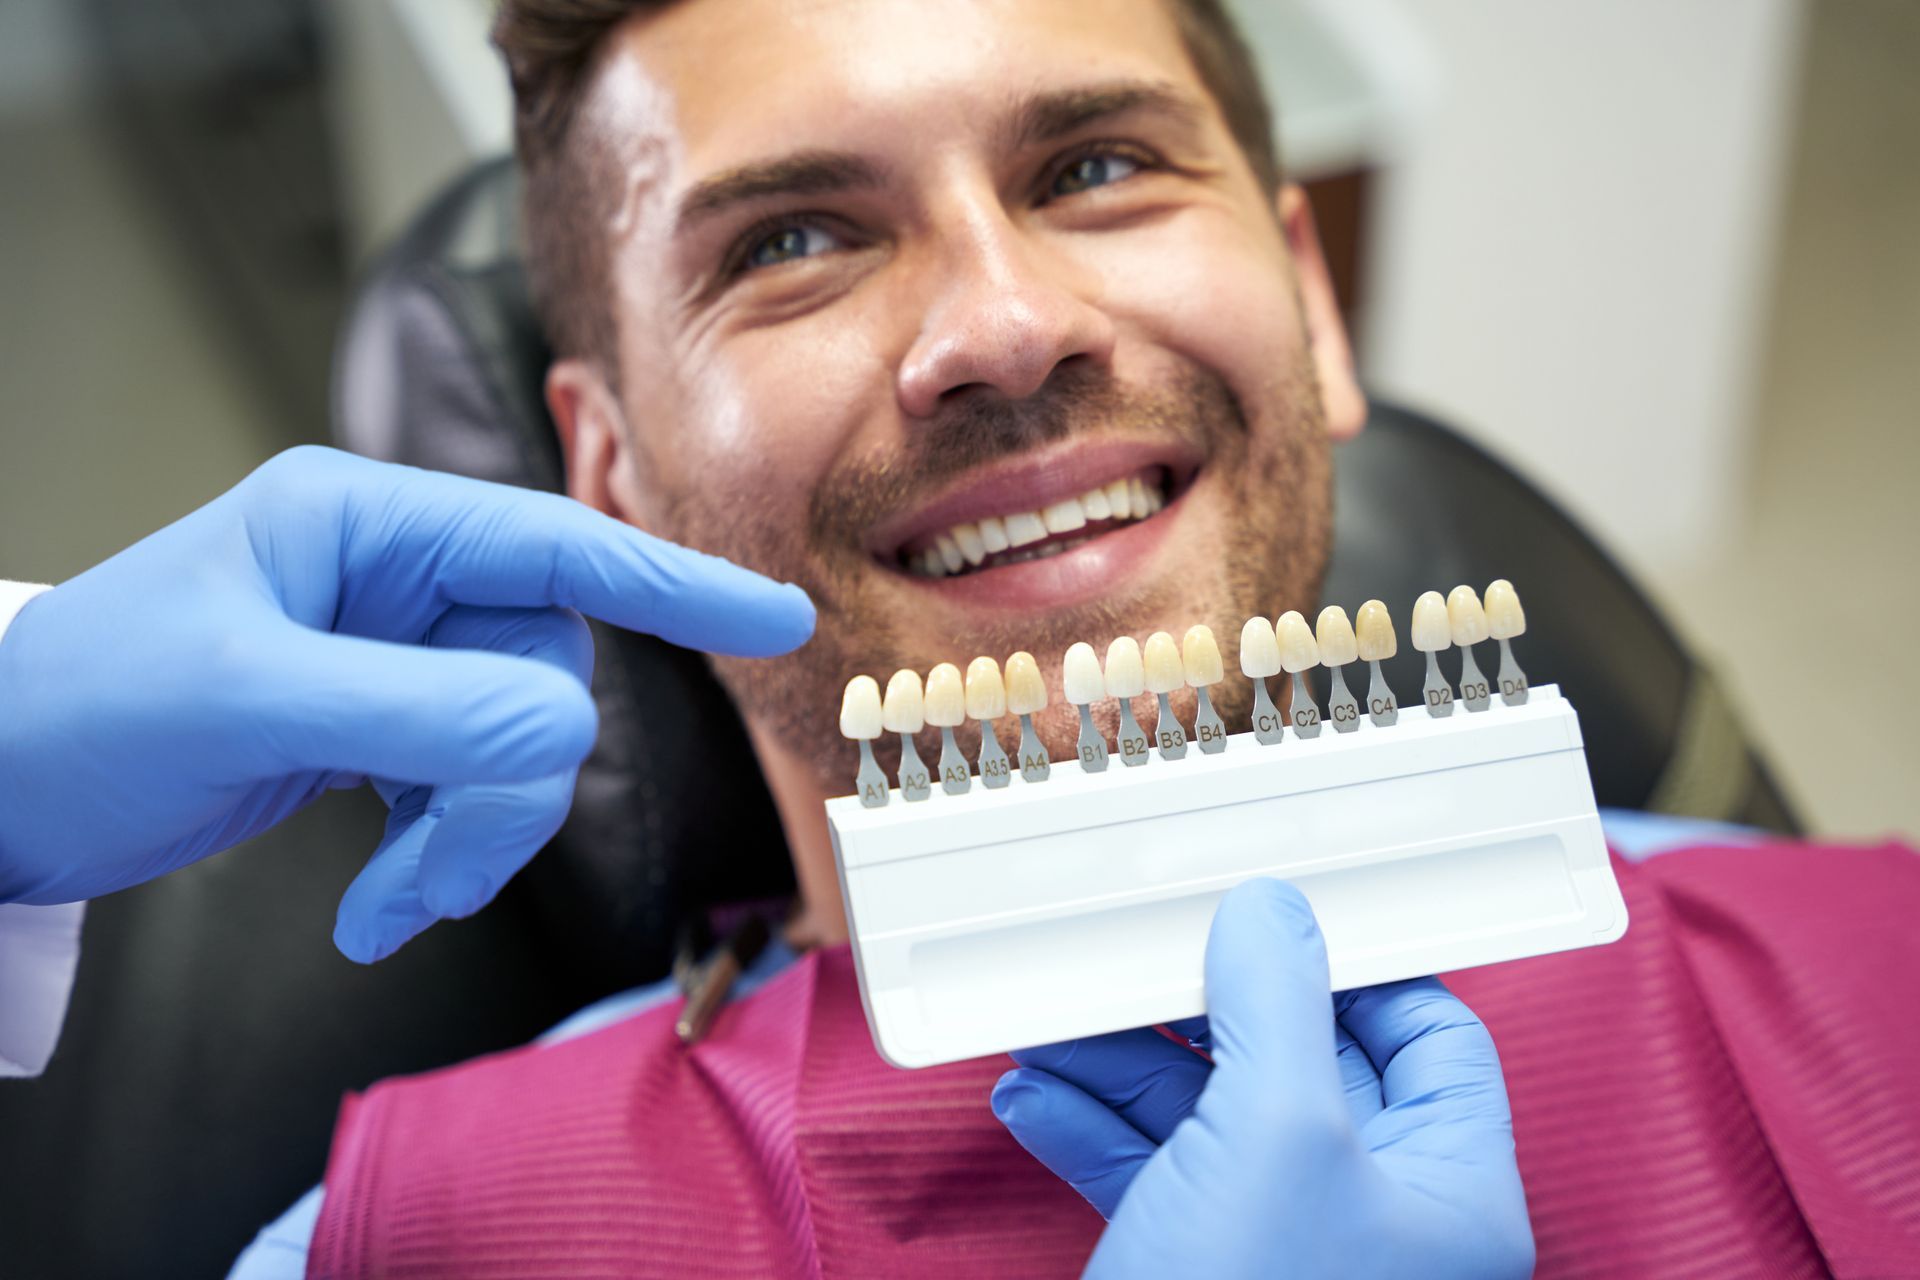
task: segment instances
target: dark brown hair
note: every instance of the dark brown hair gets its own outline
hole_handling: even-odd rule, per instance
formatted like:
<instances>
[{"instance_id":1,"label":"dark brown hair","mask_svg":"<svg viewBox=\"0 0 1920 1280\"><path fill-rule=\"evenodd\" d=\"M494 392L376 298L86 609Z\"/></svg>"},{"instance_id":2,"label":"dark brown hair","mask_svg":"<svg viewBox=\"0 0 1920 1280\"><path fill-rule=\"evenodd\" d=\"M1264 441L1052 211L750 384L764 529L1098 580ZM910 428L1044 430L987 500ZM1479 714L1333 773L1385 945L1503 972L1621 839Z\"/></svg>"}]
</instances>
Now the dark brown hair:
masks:
<instances>
[{"instance_id":1,"label":"dark brown hair","mask_svg":"<svg viewBox=\"0 0 1920 1280\"><path fill-rule=\"evenodd\" d=\"M663 7L677 0L501 0L492 38L505 57L514 92L516 148L522 173L527 262L534 301L557 355L604 359L612 375L613 329L606 257L607 190L599 175L613 160L575 134L573 126L606 37L626 18ZM1253 58L1221 0L1168 0L1190 58L1262 186L1270 194L1279 188L1280 172L1269 108Z\"/></svg>"}]
</instances>

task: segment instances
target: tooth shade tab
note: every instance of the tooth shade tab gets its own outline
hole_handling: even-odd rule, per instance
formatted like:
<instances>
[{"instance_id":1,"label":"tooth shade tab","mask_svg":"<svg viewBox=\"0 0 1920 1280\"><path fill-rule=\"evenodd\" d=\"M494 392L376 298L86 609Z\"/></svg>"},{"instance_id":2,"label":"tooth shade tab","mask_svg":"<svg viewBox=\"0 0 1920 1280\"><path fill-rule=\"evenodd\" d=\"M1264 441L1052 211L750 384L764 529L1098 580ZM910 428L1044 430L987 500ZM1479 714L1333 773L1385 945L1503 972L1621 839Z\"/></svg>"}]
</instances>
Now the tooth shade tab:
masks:
<instances>
[{"instance_id":1,"label":"tooth shade tab","mask_svg":"<svg viewBox=\"0 0 1920 1280\"><path fill-rule=\"evenodd\" d=\"M1168 693L1185 686L1185 673L1180 649L1169 633L1163 631L1152 633L1144 648L1144 664L1147 691L1156 694Z\"/></svg>"},{"instance_id":2,"label":"tooth shade tab","mask_svg":"<svg viewBox=\"0 0 1920 1280\"><path fill-rule=\"evenodd\" d=\"M1139 645L1131 636L1121 636L1112 641L1107 652L1105 666L1105 679L1106 693L1112 697L1124 699L1139 696L1146 691L1143 655Z\"/></svg>"},{"instance_id":3,"label":"tooth shade tab","mask_svg":"<svg viewBox=\"0 0 1920 1280\"><path fill-rule=\"evenodd\" d=\"M1089 643L1079 642L1072 645L1065 653L1063 665L1064 696L1069 703L1083 706L1106 697L1105 682L1096 653Z\"/></svg>"},{"instance_id":4,"label":"tooth shade tab","mask_svg":"<svg viewBox=\"0 0 1920 1280\"><path fill-rule=\"evenodd\" d=\"M1455 645L1462 646L1478 643L1488 638L1488 618L1479 598L1470 586L1462 584L1453 589L1447 600L1447 610L1452 640Z\"/></svg>"},{"instance_id":5,"label":"tooth shade tab","mask_svg":"<svg viewBox=\"0 0 1920 1280\"><path fill-rule=\"evenodd\" d=\"M1046 704L1046 688L1036 661L1029 652L1019 651L1010 656L1005 666L1007 709L1016 716L1030 715L1043 709Z\"/></svg>"},{"instance_id":6,"label":"tooth shade tab","mask_svg":"<svg viewBox=\"0 0 1920 1280\"><path fill-rule=\"evenodd\" d=\"M1524 612L1512 584L1504 579L1497 579L1488 585L1484 599L1484 606L1490 635L1497 640L1506 640L1523 634L1526 629Z\"/></svg>"},{"instance_id":7,"label":"tooth shade tab","mask_svg":"<svg viewBox=\"0 0 1920 1280\"><path fill-rule=\"evenodd\" d=\"M1416 650L1423 652L1436 652L1449 648L1453 642L1452 630L1446 601L1435 591L1426 591L1416 601L1413 608L1410 631L1411 643Z\"/></svg>"},{"instance_id":8,"label":"tooth shade tab","mask_svg":"<svg viewBox=\"0 0 1920 1280\"><path fill-rule=\"evenodd\" d=\"M1198 624L1189 628L1182 640L1182 656L1186 682L1191 686L1199 688L1220 682L1224 677L1223 662L1217 642L1209 627Z\"/></svg>"},{"instance_id":9,"label":"tooth shade tab","mask_svg":"<svg viewBox=\"0 0 1920 1280\"><path fill-rule=\"evenodd\" d=\"M1096 488L1082 495L1079 501L1088 520L1109 520L1113 514L1111 504L1103 488Z\"/></svg>"},{"instance_id":10,"label":"tooth shade tab","mask_svg":"<svg viewBox=\"0 0 1920 1280\"><path fill-rule=\"evenodd\" d=\"M1289 610L1277 620L1275 628L1282 666L1288 673L1298 673L1320 664L1320 653L1314 634L1299 611Z\"/></svg>"},{"instance_id":11,"label":"tooth shade tab","mask_svg":"<svg viewBox=\"0 0 1920 1280\"><path fill-rule=\"evenodd\" d=\"M1362 661L1375 662L1392 658L1397 651L1397 639L1389 612L1382 601L1375 599L1364 602L1356 614L1354 629L1356 635L1358 656Z\"/></svg>"},{"instance_id":12,"label":"tooth shade tab","mask_svg":"<svg viewBox=\"0 0 1920 1280\"><path fill-rule=\"evenodd\" d=\"M1282 668L1277 638L1272 624L1261 615L1248 618L1242 630L1239 649L1239 661L1243 674L1251 679L1261 679L1279 674Z\"/></svg>"},{"instance_id":13,"label":"tooth shade tab","mask_svg":"<svg viewBox=\"0 0 1920 1280\"><path fill-rule=\"evenodd\" d=\"M921 679L917 672L903 668L892 676L886 689L883 707L883 723L885 730L910 734L918 731L924 726L924 705Z\"/></svg>"},{"instance_id":14,"label":"tooth shade tab","mask_svg":"<svg viewBox=\"0 0 1920 1280\"><path fill-rule=\"evenodd\" d=\"M883 730L881 695L877 682L870 676L862 674L851 679L845 689L840 716L840 730L845 737L858 740L871 740L879 737Z\"/></svg>"},{"instance_id":15,"label":"tooth shade tab","mask_svg":"<svg viewBox=\"0 0 1920 1280\"><path fill-rule=\"evenodd\" d=\"M941 663L930 671L925 684L924 709L926 722L936 727L953 727L962 724L966 718L963 681L958 667L950 663Z\"/></svg>"},{"instance_id":16,"label":"tooth shade tab","mask_svg":"<svg viewBox=\"0 0 1920 1280\"><path fill-rule=\"evenodd\" d=\"M1076 531L1086 526L1088 516L1078 498L1069 498L1045 507L1040 514L1047 532L1056 534Z\"/></svg>"},{"instance_id":17,"label":"tooth shade tab","mask_svg":"<svg viewBox=\"0 0 1920 1280\"><path fill-rule=\"evenodd\" d=\"M1006 715L1006 692L998 663L992 657L980 656L971 661L966 672L965 684L966 710L969 717L978 720L996 719Z\"/></svg>"},{"instance_id":18,"label":"tooth shade tab","mask_svg":"<svg viewBox=\"0 0 1920 1280\"><path fill-rule=\"evenodd\" d=\"M1329 667L1343 666L1356 660L1358 656L1356 634L1344 609L1337 605L1329 605L1321 611L1316 622L1316 639L1322 663Z\"/></svg>"}]
</instances>

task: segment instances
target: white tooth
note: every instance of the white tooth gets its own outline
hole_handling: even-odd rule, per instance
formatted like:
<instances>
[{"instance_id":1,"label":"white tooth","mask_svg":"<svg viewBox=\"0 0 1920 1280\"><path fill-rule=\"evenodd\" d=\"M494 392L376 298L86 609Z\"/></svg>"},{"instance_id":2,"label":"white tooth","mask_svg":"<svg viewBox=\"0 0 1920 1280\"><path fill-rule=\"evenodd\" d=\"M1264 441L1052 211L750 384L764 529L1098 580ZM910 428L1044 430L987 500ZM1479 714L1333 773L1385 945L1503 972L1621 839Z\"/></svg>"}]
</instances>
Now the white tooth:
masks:
<instances>
[{"instance_id":1,"label":"white tooth","mask_svg":"<svg viewBox=\"0 0 1920 1280\"><path fill-rule=\"evenodd\" d=\"M1415 649L1424 652L1444 651L1452 645L1451 628L1445 599L1437 591L1427 591L1418 596L1413 609L1410 629L1412 643Z\"/></svg>"},{"instance_id":2,"label":"white tooth","mask_svg":"<svg viewBox=\"0 0 1920 1280\"><path fill-rule=\"evenodd\" d=\"M1491 636L1496 640L1513 638L1524 633L1526 626L1524 612L1511 583L1504 579L1497 579L1489 585L1484 594L1483 602Z\"/></svg>"},{"instance_id":3,"label":"white tooth","mask_svg":"<svg viewBox=\"0 0 1920 1280\"><path fill-rule=\"evenodd\" d=\"M945 565L936 547L929 547L920 555L920 573L924 576L932 578L940 578L946 576L946 570Z\"/></svg>"},{"instance_id":4,"label":"white tooth","mask_svg":"<svg viewBox=\"0 0 1920 1280\"><path fill-rule=\"evenodd\" d=\"M1149 493L1144 482L1136 475L1128 481L1130 505L1134 518L1143 518L1151 513Z\"/></svg>"},{"instance_id":5,"label":"white tooth","mask_svg":"<svg viewBox=\"0 0 1920 1280\"><path fill-rule=\"evenodd\" d=\"M1146 485L1150 513L1157 513L1165 507L1165 497L1160 488L1155 484Z\"/></svg>"},{"instance_id":6,"label":"white tooth","mask_svg":"<svg viewBox=\"0 0 1920 1280\"><path fill-rule=\"evenodd\" d=\"M966 562L958 546L951 537L941 533L936 539L936 550L947 571L956 574Z\"/></svg>"},{"instance_id":7,"label":"white tooth","mask_svg":"<svg viewBox=\"0 0 1920 1280\"><path fill-rule=\"evenodd\" d=\"M1488 619L1480 599L1471 587L1463 584L1454 588L1447 598L1447 608L1452 638L1455 645L1465 646L1480 643L1488 637L1489 631Z\"/></svg>"},{"instance_id":8,"label":"white tooth","mask_svg":"<svg viewBox=\"0 0 1920 1280\"><path fill-rule=\"evenodd\" d=\"M968 562L976 566L983 562L986 552L980 528L973 523L963 523L953 527L949 532Z\"/></svg>"},{"instance_id":9,"label":"white tooth","mask_svg":"<svg viewBox=\"0 0 1920 1280\"><path fill-rule=\"evenodd\" d=\"M963 680L959 669L951 663L942 663L933 668L925 681L923 706L926 723L938 727L953 727L962 724L965 718L965 700Z\"/></svg>"},{"instance_id":10,"label":"white tooth","mask_svg":"<svg viewBox=\"0 0 1920 1280\"><path fill-rule=\"evenodd\" d=\"M880 689L872 676L858 675L849 681L844 693L840 719L841 732L849 739L868 740L879 737L882 730L882 707Z\"/></svg>"},{"instance_id":11,"label":"white tooth","mask_svg":"<svg viewBox=\"0 0 1920 1280\"><path fill-rule=\"evenodd\" d=\"M1010 546L1020 547L1043 540L1047 535L1047 528L1040 514L1035 512L1021 512L1004 518L1007 538Z\"/></svg>"},{"instance_id":12,"label":"white tooth","mask_svg":"<svg viewBox=\"0 0 1920 1280\"><path fill-rule=\"evenodd\" d=\"M1087 521L1086 513L1078 498L1068 498L1044 508L1040 514L1048 533L1070 532L1084 527Z\"/></svg>"},{"instance_id":13,"label":"white tooth","mask_svg":"<svg viewBox=\"0 0 1920 1280\"><path fill-rule=\"evenodd\" d=\"M1006 714L1006 693L999 665L993 658L982 656L973 660L966 673L965 682L966 709L969 716L975 719L998 719Z\"/></svg>"},{"instance_id":14,"label":"white tooth","mask_svg":"<svg viewBox=\"0 0 1920 1280\"><path fill-rule=\"evenodd\" d=\"M1189 629L1183 638L1181 651L1187 684L1196 688L1218 683L1223 679L1223 662L1215 637L1208 626L1196 625Z\"/></svg>"},{"instance_id":15,"label":"white tooth","mask_svg":"<svg viewBox=\"0 0 1920 1280\"><path fill-rule=\"evenodd\" d=\"M986 552L990 554L1007 550L1010 545L1008 534L1002 519L998 517L987 517L979 522L979 534Z\"/></svg>"},{"instance_id":16,"label":"white tooth","mask_svg":"<svg viewBox=\"0 0 1920 1280\"><path fill-rule=\"evenodd\" d=\"M1105 520L1112 518L1112 510L1104 488L1096 488L1081 496L1080 501L1088 520Z\"/></svg>"},{"instance_id":17,"label":"white tooth","mask_svg":"<svg viewBox=\"0 0 1920 1280\"><path fill-rule=\"evenodd\" d=\"M1337 605L1329 605L1321 611L1316 621L1315 636L1322 664L1329 667L1343 666L1357 659L1357 639L1355 631L1344 609Z\"/></svg>"},{"instance_id":18,"label":"white tooth","mask_svg":"<svg viewBox=\"0 0 1920 1280\"><path fill-rule=\"evenodd\" d=\"M1315 635L1299 611L1289 610L1277 619L1275 629L1283 667L1290 673L1296 673L1319 665L1320 656Z\"/></svg>"},{"instance_id":19,"label":"white tooth","mask_svg":"<svg viewBox=\"0 0 1920 1280\"><path fill-rule=\"evenodd\" d=\"M883 724L887 731L910 733L918 732L924 726L924 697L921 679L917 672L904 669L895 673L887 685L883 703Z\"/></svg>"},{"instance_id":20,"label":"white tooth","mask_svg":"<svg viewBox=\"0 0 1920 1280\"><path fill-rule=\"evenodd\" d=\"M1130 496L1130 485L1125 478L1110 483L1106 488L1105 493L1112 512L1112 519L1130 519L1134 514Z\"/></svg>"},{"instance_id":21,"label":"white tooth","mask_svg":"<svg viewBox=\"0 0 1920 1280\"><path fill-rule=\"evenodd\" d=\"M1084 642L1074 643L1066 652L1063 664L1063 692L1067 701L1076 705L1083 705L1101 700L1105 695L1105 684L1096 653L1090 645Z\"/></svg>"},{"instance_id":22,"label":"white tooth","mask_svg":"<svg viewBox=\"0 0 1920 1280\"><path fill-rule=\"evenodd\" d=\"M1282 667L1276 634L1271 623L1261 616L1257 615L1248 619L1243 628L1240 644L1239 659L1244 674L1251 678L1263 678L1278 674Z\"/></svg>"},{"instance_id":23,"label":"white tooth","mask_svg":"<svg viewBox=\"0 0 1920 1280\"><path fill-rule=\"evenodd\" d=\"M1046 688L1036 661L1029 652L1019 651L1010 656L1004 668L1008 710L1015 715L1028 715L1041 711L1046 706Z\"/></svg>"},{"instance_id":24,"label":"white tooth","mask_svg":"<svg viewBox=\"0 0 1920 1280\"><path fill-rule=\"evenodd\" d=\"M1116 638L1110 645L1105 662L1105 684L1108 695L1119 698L1131 698L1145 691L1145 677L1142 651L1137 641L1128 635Z\"/></svg>"},{"instance_id":25,"label":"white tooth","mask_svg":"<svg viewBox=\"0 0 1920 1280\"><path fill-rule=\"evenodd\" d=\"M1147 691L1157 694L1169 693L1185 686L1185 675L1180 648L1168 632L1154 632L1149 638L1144 648L1144 660Z\"/></svg>"}]
</instances>

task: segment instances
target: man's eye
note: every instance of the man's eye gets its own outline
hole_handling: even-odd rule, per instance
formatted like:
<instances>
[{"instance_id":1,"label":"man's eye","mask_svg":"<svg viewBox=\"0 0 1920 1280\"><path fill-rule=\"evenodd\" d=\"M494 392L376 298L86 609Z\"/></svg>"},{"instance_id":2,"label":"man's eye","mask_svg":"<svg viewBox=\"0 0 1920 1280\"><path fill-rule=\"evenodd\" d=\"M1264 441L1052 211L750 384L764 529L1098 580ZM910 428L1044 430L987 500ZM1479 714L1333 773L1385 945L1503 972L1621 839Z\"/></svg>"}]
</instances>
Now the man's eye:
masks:
<instances>
[{"instance_id":1,"label":"man's eye","mask_svg":"<svg viewBox=\"0 0 1920 1280\"><path fill-rule=\"evenodd\" d=\"M749 270L772 266L829 251L840 246L839 240L823 228L814 225L794 224L776 229L752 242L741 260L742 268Z\"/></svg>"},{"instance_id":2,"label":"man's eye","mask_svg":"<svg viewBox=\"0 0 1920 1280\"><path fill-rule=\"evenodd\" d=\"M1050 196L1066 196L1125 179L1140 169L1141 165L1139 161L1117 153L1105 152L1085 156L1069 164L1055 176L1049 192Z\"/></svg>"}]
</instances>

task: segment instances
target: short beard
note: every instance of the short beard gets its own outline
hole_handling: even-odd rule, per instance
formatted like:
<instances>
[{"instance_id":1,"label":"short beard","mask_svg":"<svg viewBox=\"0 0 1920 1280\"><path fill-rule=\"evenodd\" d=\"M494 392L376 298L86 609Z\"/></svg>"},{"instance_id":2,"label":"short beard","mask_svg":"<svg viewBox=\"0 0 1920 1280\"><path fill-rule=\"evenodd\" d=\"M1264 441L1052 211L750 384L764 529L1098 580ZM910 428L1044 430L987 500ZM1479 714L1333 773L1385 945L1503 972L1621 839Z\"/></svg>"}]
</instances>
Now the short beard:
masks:
<instances>
[{"instance_id":1,"label":"short beard","mask_svg":"<svg viewBox=\"0 0 1920 1280\"><path fill-rule=\"evenodd\" d=\"M1061 659L1070 643L1085 638L1103 655L1107 639L1126 633L1141 639L1156 618L1170 629L1204 621L1215 631L1230 676L1209 692L1230 732L1246 728L1253 694L1235 668L1240 627L1248 616L1314 607L1327 559L1331 525L1331 465L1323 411L1312 366L1303 352L1279 380L1276 421L1255 432L1223 378L1190 366L1167 389L1128 389L1092 366L1064 366L1038 394L1018 402L980 396L917 432L909 447L843 461L813 493L805 530L783 527L728 493L683 494L673 503L669 536L806 588L819 616L814 639L794 654L771 660L712 658L712 665L745 719L811 766L827 795L848 793L857 765L856 747L837 732L838 702L847 679L865 671L883 684L900 667L924 673L943 660L965 668L973 655L1030 651L1048 676L1050 704L1034 723L1054 760L1073 757L1078 713L1059 698ZM1016 625L988 624L948 637L935 649L902 635L900 585L864 549L864 535L880 518L904 509L931 486L977 466L1075 436L1183 440L1204 459L1201 475L1224 487L1226 541L1211 565L1144 583L1121 595L1032 617ZM1095 716L1111 742L1118 723L1118 706L1106 701ZM897 735L886 735L875 754L891 772L898 758ZM980 731L972 721L955 731L962 750L975 755ZM937 759L939 732L929 728L917 740L924 758ZM1186 691L1174 696L1176 713L1190 725L1195 699ZM1151 732L1154 699L1136 699L1135 713ZM1004 745L1018 729L1009 720L995 727Z\"/></svg>"}]
</instances>

